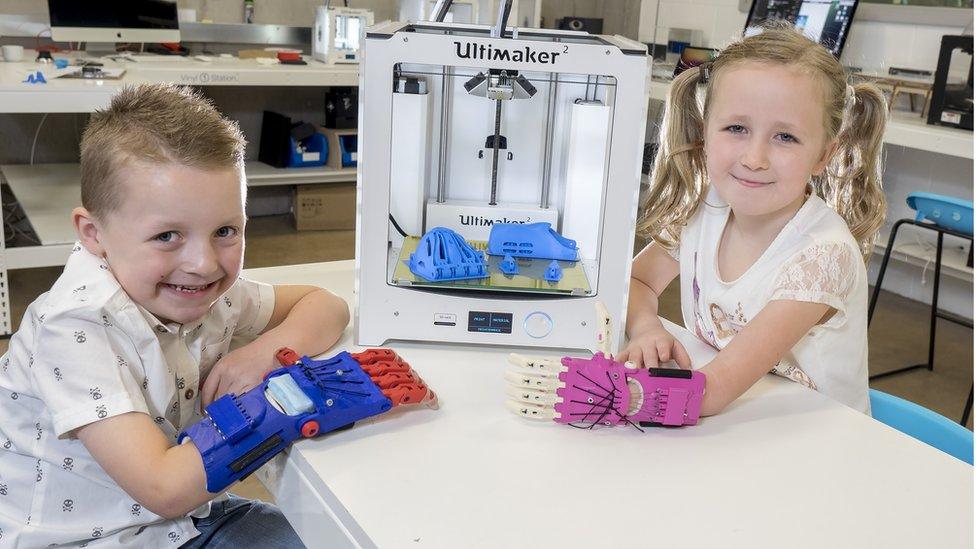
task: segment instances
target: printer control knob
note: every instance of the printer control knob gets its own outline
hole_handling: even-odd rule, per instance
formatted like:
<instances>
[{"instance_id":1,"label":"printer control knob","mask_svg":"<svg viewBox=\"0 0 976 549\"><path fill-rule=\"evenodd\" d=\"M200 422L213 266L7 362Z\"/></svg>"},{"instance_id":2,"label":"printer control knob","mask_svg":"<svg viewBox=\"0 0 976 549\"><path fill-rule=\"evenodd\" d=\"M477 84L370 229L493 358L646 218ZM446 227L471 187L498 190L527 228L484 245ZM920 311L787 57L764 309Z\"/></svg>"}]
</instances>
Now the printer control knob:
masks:
<instances>
[{"instance_id":1,"label":"printer control knob","mask_svg":"<svg viewBox=\"0 0 976 549\"><path fill-rule=\"evenodd\" d=\"M544 338L551 333L553 326L552 320L548 314L537 311L527 315L524 321L524 328L526 333L531 337L538 339Z\"/></svg>"}]
</instances>

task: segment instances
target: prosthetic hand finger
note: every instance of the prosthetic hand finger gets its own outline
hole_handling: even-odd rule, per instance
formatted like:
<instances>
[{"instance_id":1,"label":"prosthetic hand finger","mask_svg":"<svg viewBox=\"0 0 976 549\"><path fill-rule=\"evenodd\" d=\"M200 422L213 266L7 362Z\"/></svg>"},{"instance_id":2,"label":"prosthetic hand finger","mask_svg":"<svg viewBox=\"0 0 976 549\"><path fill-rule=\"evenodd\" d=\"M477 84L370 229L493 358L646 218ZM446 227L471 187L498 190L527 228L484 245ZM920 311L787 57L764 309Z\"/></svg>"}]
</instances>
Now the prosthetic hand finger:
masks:
<instances>
[{"instance_id":1,"label":"prosthetic hand finger","mask_svg":"<svg viewBox=\"0 0 976 549\"><path fill-rule=\"evenodd\" d=\"M612 348L611 317L605 304L601 301L596 301L595 304L597 320L597 349L606 356L612 356Z\"/></svg>"},{"instance_id":2,"label":"prosthetic hand finger","mask_svg":"<svg viewBox=\"0 0 976 549\"><path fill-rule=\"evenodd\" d=\"M556 376L540 375L534 372L509 370L505 373L504 377L509 384L516 387L525 388L532 388L540 390L549 390L554 391L565 385Z\"/></svg>"},{"instance_id":3,"label":"prosthetic hand finger","mask_svg":"<svg viewBox=\"0 0 976 549\"><path fill-rule=\"evenodd\" d=\"M508 401L505 406L515 414L533 420L540 420L551 421L555 419L555 414L552 407L541 406L532 404L521 403L513 401Z\"/></svg>"},{"instance_id":4,"label":"prosthetic hand finger","mask_svg":"<svg viewBox=\"0 0 976 549\"><path fill-rule=\"evenodd\" d=\"M358 361L346 351L321 361L299 356L292 351L283 348L275 357L286 366L269 372L261 385L239 395L228 394L206 406L206 416L179 434L180 443L191 439L202 455L206 472L208 492L218 493L234 482L247 476L298 438L309 437L352 426L356 421L380 414L392 408L394 403L363 369ZM424 386L425 393L434 394Z\"/></svg>"},{"instance_id":5,"label":"prosthetic hand finger","mask_svg":"<svg viewBox=\"0 0 976 549\"><path fill-rule=\"evenodd\" d=\"M351 356L362 365L370 364L383 361L401 361L400 357L391 349L385 348L371 348L358 353L352 353Z\"/></svg>"},{"instance_id":6,"label":"prosthetic hand finger","mask_svg":"<svg viewBox=\"0 0 976 549\"><path fill-rule=\"evenodd\" d=\"M390 398L393 403L394 407L413 404L423 405L436 410L439 406L436 394L432 391L422 382L412 382L410 383L401 383L389 389L383 389L383 394Z\"/></svg>"},{"instance_id":7,"label":"prosthetic hand finger","mask_svg":"<svg viewBox=\"0 0 976 549\"><path fill-rule=\"evenodd\" d=\"M506 387L506 393L510 400L522 403L552 407L561 400L554 390L541 390L512 386Z\"/></svg>"},{"instance_id":8,"label":"prosthetic hand finger","mask_svg":"<svg viewBox=\"0 0 976 549\"><path fill-rule=\"evenodd\" d=\"M522 355L515 353L511 353L508 358L508 362L512 365L542 374L557 375L566 369L559 359L533 357Z\"/></svg>"},{"instance_id":9,"label":"prosthetic hand finger","mask_svg":"<svg viewBox=\"0 0 976 549\"><path fill-rule=\"evenodd\" d=\"M411 371L410 365L400 359L395 360L397 361L380 361L372 363L362 364L362 367L365 372L372 377L380 376L392 373L407 373Z\"/></svg>"}]
</instances>

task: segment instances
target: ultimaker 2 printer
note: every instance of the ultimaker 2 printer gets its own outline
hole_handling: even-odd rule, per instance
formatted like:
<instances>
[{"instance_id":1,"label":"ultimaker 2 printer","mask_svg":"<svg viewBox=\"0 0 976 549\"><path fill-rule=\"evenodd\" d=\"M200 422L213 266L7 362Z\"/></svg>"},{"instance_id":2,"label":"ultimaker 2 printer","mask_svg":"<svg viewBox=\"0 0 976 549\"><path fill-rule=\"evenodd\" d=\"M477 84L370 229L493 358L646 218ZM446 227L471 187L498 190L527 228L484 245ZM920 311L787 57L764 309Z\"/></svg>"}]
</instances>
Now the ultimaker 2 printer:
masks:
<instances>
[{"instance_id":1,"label":"ultimaker 2 printer","mask_svg":"<svg viewBox=\"0 0 976 549\"><path fill-rule=\"evenodd\" d=\"M379 24L367 31L360 70L360 123L356 270L357 284L356 343L375 346L390 340L408 340L551 347L595 350L594 302L602 301L615 321L612 342L621 342L633 247L647 101L647 47L619 36L596 36L581 32L505 27L510 2L501 3L496 26L431 22ZM486 256L486 277L435 283L414 274L408 265L424 234L437 227L452 229L478 250L484 250L493 224L548 222L560 236L577 241L579 261L558 261L563 276L556 282L542 276L550 262L518 259L519 275L501 272L502 256Z\"/></svg>"}]
</instances>

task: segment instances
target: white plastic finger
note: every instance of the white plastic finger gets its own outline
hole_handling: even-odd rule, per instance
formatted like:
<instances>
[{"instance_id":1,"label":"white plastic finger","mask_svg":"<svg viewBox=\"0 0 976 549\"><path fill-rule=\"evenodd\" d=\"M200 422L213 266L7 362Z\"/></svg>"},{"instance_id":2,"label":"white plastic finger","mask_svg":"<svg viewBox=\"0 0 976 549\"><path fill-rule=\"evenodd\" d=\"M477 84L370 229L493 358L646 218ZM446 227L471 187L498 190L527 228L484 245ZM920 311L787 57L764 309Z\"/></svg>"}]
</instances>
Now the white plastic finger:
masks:
<instances>
[{"instance_id":1,"label":"white plastic finger","mask_svg":"<svg viewBox=\"0 0 976 549\"><path fill-rule=\"evenodd\" d=\"M510 370L505 372L505 379L511 384L520 387L525 387L534 388L542 390L550 390L554 391L564 385L558 378L547 376L541 376L533 372L518 372Z\"/></svg>"},{"instance_id":2,"label":"white plastic finger","mask_svg":"<svg viewBox=\"0 0 976 549\"><path fill-rule=\"evenodd\" d=\"M540 420L545 420L552 421L556 416L555 412L551 407L547 408L546 407L529 404L523 404L511 401L507 401L506 406L509 410L517 415L531 419Z\"/></svg>"},{"instance_id":3,"label":"white plastic finger","mask_svg":"<svg viewBox=\"0 0 976 549\"><path fill-rule=\"evenodd\" d=\"M510 364L550 375L557 375L561 372L568 370L558 359L526 356L515 353L511 353L507 359Z\"/></svg>"},{"instance_id":4,"label":"white plastic finger","mask_svg":"<svg viewBox=\"0 0 976 549\"><path fill-rule=\"evenodd\" d=\"M606 356L612 356L611 353L612 344L611 339L611 318L608 310L604 303L596 300L595 305L597 317L597 349Z\"/></svg>"},{"instance_id":5,"label":"white plastic finger","mask_svg":"<svg viewBox=\"0 0 976 549\"><path fill-rule=\"evenodd\" d=\"M544 405L553 405L563 400L557 395L552 391L537 390L523 387L510 386L506 389L506 393L514 400L525 403Z\"/></svg>"}]
</instances>

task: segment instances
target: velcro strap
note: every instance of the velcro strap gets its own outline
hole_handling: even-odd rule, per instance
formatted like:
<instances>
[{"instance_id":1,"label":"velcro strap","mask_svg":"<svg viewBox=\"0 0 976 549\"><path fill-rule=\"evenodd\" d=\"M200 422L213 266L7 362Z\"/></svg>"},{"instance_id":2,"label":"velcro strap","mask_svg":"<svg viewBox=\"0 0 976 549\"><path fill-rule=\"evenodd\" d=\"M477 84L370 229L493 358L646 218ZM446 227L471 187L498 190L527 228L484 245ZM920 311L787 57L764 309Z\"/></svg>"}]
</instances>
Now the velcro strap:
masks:
<instances>
[{"instance_id":1,"label":"velcro strap","mask_svg":"<svg viewBox=\"0 0 976 549\"><path fill-rule=\"evenodd\" d=\"M206 407L207 412L214 424L223 436L230 442L235 442L241 439L253 429L252 418L240 408L232 395L225 395Z\"/></svg>"},{"instance_id":2,"label":"velcro strap","mask_svg":"<svg viewBox=\"0 0 976 549\"><path fill-rule=\"evenodd\" d=\"M670 388L667 393L664 417L662 421L663 425L683 425L685 412L690 393L687 389L675 388Z\"/></svg>"}]
</instances>

